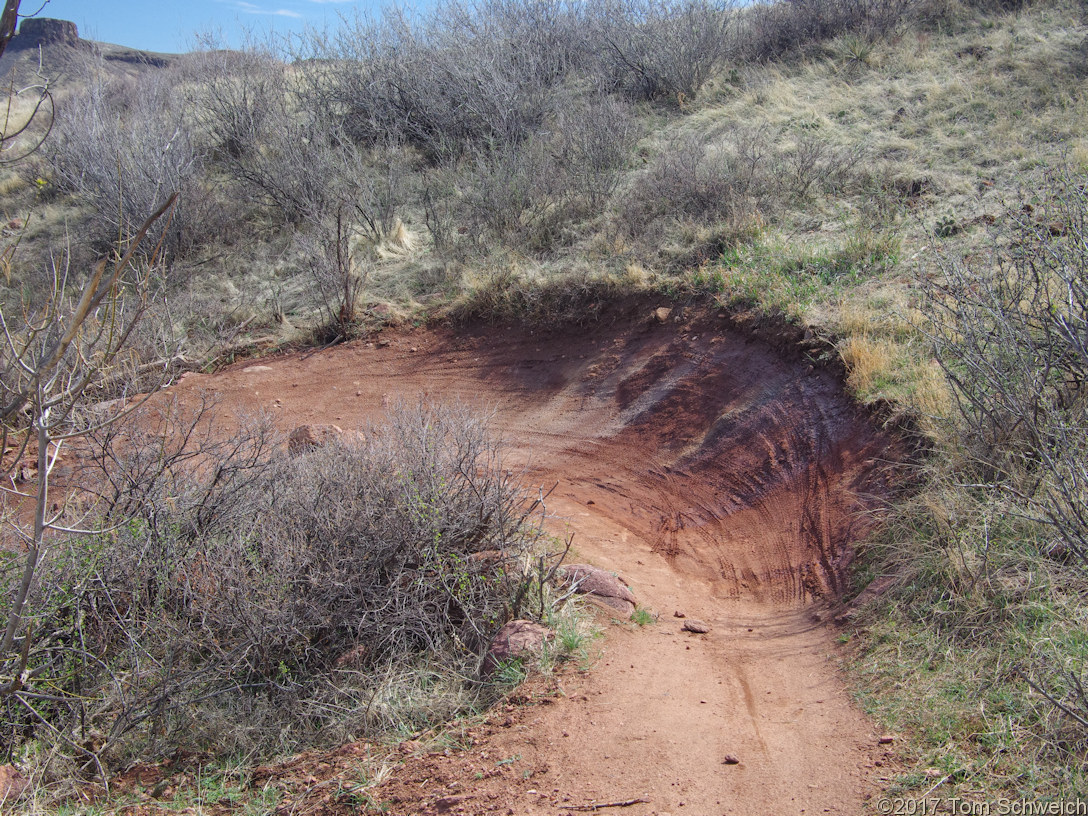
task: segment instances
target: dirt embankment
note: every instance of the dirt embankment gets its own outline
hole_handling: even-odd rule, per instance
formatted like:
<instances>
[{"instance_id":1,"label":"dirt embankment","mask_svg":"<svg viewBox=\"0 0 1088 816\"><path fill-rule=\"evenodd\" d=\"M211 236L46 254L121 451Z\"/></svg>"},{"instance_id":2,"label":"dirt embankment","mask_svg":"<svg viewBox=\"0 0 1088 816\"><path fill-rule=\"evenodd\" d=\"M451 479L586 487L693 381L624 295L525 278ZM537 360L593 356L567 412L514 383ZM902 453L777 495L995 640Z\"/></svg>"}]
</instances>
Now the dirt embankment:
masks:
<instances>
[{"instance_id":1,"label":"dirt embankment","mask_svg":"<svg viewBox=\"0 0 1088 816\"><path fill-rule=\"evenodd\" d=\"M190 375L172 389L184 403L206 389L219 393L223 411L270 410L285 429L307 422L332 422L346 428L372 417L397 400L457 400L492 411L515 466L533 483L556 487L547 503L556 533L574 532L579 555L620 573L660 621L641 630L612 628L593 672L562 677L540 705L496 714L474 733L465 751L413 758L373 795L396 813L565 813L574 805L647 800L623 807L623 814L713 814L860 813L880 774L873 728L853 706L830 660L835 636L817 610L842 590L856 539L870 523L864 509L887 490L888 469L899 452L851 403L834 375L736 331L716 313L672 313L662 322L643 304L616 309L593 327L460 327L394 333L381 340L244 364L213 375ZM700 618L713 626L705 636L683 633L674 612Z\"/></svg>"}]
</instances>

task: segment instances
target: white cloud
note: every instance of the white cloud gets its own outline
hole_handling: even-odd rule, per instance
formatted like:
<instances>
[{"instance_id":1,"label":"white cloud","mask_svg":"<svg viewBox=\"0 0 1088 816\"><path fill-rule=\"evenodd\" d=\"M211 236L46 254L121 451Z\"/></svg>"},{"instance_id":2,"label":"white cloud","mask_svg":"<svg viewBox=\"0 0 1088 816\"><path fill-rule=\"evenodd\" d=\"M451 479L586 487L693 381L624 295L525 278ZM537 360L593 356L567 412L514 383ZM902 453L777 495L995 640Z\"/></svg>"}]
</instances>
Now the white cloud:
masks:
<instances>
[{"instance_id":1,"label":"white cloud","mask_svg":"<svg viewBox=\"0 0 1088 816\"><path fill-rule=\"evenodd\" d=\"M242 13L286 17L300 19L304 16L301 13L287 9L271 9L262 7L244 0L235 0L231 4Z\"/></svg>"}]
</instances>

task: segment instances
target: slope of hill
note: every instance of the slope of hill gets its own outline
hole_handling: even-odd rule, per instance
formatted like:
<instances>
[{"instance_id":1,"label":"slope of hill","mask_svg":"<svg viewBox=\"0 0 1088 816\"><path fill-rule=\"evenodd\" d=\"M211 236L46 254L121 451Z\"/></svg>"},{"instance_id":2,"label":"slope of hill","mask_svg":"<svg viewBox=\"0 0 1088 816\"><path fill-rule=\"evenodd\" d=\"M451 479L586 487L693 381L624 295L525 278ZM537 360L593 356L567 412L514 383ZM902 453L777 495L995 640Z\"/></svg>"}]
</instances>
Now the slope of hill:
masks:
<instances>
[{"instance_id":1,"label":"slope of hill","mask_svg":"<svg viewBox=\"0 0 1088 816\"><path fill-rule=\"evenodd\" d=\"M0 211L18 251L0 295L6 315L49 292L61 258L77 270L129 244L138 225L173 190L180 205L149 239L167 253L141 280L157 294L130 346L136 360L171 375L297 344L325 347L427 322L456 327L478 320L515 322L531 332L598 325L618 301L711 305L747 327L786 327L816 368L841 372L853 397L897 429L911 428L920 456L911 487L884 506L845 583L832 587L849 598L879 577L880 600L839 622L858 699L895 737L902 770L884 780L890 794L988 802L1009 796L1044 800L1084 794L1087 734L1085 587L1086 332L1086 32L1082 5L1062 0L1001 4L819 0L738 7L695 1L571 5L541 0L492 0L469 11L450 1L419 17L393 11L300 41L167 57L87 47L63 26L41 50L58 71L55 127L38 155L0 173ZM685 353L644 367L646 378L715 354L684 335ZM5 65L28 71L37 48L5 54ZM709 511L673 520L716 530ZM775 446L756 433L754 446L776 462ZM705 444L723 430L714 424L695 434ZM634 509L617 525L631 531L641 523Z\"/></svg>"}]
</instances>

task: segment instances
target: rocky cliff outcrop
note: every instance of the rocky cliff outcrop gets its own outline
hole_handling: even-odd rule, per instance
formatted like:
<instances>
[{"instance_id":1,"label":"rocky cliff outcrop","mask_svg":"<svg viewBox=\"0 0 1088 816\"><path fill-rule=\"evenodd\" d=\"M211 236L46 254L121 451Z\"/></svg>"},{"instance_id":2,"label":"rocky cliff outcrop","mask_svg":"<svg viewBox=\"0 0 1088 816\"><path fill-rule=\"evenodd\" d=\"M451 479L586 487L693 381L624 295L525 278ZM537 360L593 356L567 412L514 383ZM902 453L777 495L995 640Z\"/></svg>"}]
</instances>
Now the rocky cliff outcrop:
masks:
<instances>
[{"instance_id":1,"label":"rocky cliff outcrop","mask_svg":"<svg viewBox=\"0 0 1088 816\"><path fill-rule=\"evenodd\" d=\"M19 28L18 35L12 40L11 48L33 48L58 44L64 45L75 46L79 43L79 36L77 27L73 22L56 19L31 17L23 20Z\"/></svg>"}]
</instances>

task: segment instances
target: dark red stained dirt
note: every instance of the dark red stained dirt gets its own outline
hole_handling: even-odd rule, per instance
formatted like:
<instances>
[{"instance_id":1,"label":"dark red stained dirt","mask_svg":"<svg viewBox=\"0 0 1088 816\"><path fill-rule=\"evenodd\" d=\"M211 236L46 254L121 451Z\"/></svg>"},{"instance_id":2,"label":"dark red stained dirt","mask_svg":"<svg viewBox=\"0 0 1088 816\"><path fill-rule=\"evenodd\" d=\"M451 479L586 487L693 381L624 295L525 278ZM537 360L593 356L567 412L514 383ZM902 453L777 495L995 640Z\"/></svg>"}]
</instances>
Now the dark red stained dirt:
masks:
<instances>
[{"instance_id":1,"label":"dark red stained dirt","mask_svg":"<svg viewBox=\"0 0 1088 816\"><path fill-rule=\"evenodd\" d=\"M331 422L349 430L399 400L459 401L494 412L494 424L528 483L556 487L547 502L556 534L574 533L578 557L623 574L642 604L660 613L660 622L644 628L610 627L594 670L562 675L523 708L499 712L465 738L476 743L449 755L410 755L372 795L393 813L566 813L571 806L646 800L604 812L626 814L712 814L863 813L865 798L878 788L875 730L852 704L833 664L836 631L822 623L824 609L843 589L855 542L872 521L865 511L887 492L888 467L902 453L849 399L835 375L812 365L791 346L784 351L740 332L713 312L694 311L662 324L652 318L653 304L617 306L591 327L470 326L387 333L384 339L245 363L212 375L188 375L171 390L184 404L203 390L218 392L224 412L271 410L284 430L309 422ZM349 800L299 793L294 812L351 812ZM683 633L674 609L711 624L707 635Z\"/></svg>"}]
</instances>

